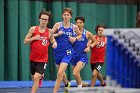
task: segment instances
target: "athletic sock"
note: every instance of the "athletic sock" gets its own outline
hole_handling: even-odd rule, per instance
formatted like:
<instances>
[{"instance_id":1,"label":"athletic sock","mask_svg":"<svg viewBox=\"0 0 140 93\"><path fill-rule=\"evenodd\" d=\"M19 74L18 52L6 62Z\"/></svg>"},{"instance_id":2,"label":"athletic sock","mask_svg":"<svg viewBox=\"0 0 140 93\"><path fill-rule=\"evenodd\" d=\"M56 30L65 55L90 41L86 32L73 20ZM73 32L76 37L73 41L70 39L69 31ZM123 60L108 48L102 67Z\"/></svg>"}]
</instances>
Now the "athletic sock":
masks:
<instances>
[{"instance_id":1,"label":"athletic sock","mask_svg":"<svg viewBox=\"0 0 140 93\"><path fill-rule=\"evenodd\" d=\"M82 88L82 83L79 85L77 85L78 88Z\"/></svg>"}]
</instances>

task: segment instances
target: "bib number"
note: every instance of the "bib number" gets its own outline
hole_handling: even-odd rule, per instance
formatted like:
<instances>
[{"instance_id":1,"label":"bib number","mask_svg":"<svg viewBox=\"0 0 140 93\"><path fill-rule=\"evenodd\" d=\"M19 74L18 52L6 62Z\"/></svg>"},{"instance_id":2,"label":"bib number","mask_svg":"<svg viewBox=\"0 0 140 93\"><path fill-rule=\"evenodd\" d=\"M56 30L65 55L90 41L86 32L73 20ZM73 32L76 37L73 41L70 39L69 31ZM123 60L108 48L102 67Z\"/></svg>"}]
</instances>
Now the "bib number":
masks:
<instances>
[{"instance_id":1,"label":"bib number","mask_svg":"<svg viewBox=\"0 0 140 93\"><path fill-rule=\"evenodd\" d=\"M66 50L67 55L70 55L71 54L71 50Z\"/></svg>"}]
</instances>

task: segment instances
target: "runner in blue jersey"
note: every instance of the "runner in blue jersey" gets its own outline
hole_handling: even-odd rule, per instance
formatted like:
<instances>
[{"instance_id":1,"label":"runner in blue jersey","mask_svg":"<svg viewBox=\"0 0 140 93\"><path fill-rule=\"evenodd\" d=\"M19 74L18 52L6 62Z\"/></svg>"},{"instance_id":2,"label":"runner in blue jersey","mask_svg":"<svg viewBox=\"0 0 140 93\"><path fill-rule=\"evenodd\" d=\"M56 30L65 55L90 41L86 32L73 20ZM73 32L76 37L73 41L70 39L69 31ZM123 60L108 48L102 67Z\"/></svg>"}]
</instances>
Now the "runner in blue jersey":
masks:
<instances>
[{"instance_id":1,"label":"runner in blue jersey","mask_svg":"<svg viewBox=\"0 0 140 93\"><path fill-rule=\"evenodd\" d=\"M56 82L55 84L53 93L57 93L59 89L62 79L63 79L64 83L65 83L65 87L69 87L69 85L68 81L66 77L65 71L68 65L72 58L73 52L72 44L77 40L79 40L81 38L81 34L77 26L71 23L70 24L70 20L72 17L72 9L70 8L64 8L62 12L62 17L63 21L61 22L57 22L54 26L52 30L54 31L54 36L58 45L57 44L57 48L53 50L54 54L55 62L58 69L57 77ZM77 34L77 37L72 37L74 32Z\"/></svg>"},{"instance_id":2,"label":"runner in blue jersey","mask_svg":"<svg viewBox=\"0 0 140 93\"><path fill-rule=\"evenodd\" d=\"M88 31L83 28L84 26L85 18L81 16L79 16L75 18L76 24L77 25L79 29L82 34L82 38L81 39L74 42L73 44L73 48L74 50L72 62L73 68L73 74L76 79L77 85L77 87L82 87L82 80L80 76L80 72L85 65L86 64L88 63L88 59L87 52L91 51L90 50L90 47L87 47L87 43L89 39L93 41L92 45L95 46L96 44L96 40L92 33ZM74 32L74 36L77 36L76 32L75 34Z\"/></svg>"}]
</instances>

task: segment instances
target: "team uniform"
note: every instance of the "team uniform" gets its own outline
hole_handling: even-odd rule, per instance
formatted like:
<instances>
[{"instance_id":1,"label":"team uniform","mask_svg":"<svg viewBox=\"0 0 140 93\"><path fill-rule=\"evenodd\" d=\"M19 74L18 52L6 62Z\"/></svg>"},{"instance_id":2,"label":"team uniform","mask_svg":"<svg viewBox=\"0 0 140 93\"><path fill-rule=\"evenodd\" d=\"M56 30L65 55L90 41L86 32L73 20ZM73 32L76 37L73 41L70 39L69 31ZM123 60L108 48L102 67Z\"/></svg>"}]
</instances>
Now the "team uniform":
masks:
<instances>
[{"instance_id":1,"label":"team uniform","mask_svg":"<svg viewBox=\"0 0 140 93\"><path fill-rule=\"evenodd\" d=\"M60 22L60 27L57 32L62 31L63 31L63 34L57 37L55 37L55 39L57 43L57 48L53 49L53 51L55 62L57 65L60 65L61 62L64 62L68 64L71 60L72 59L73 51L72 44L69 40L70 35L71 36L73 36L74 31L73 30L73 26L72 22L69 28L64 28L63 22Z\"/></svg>"},{"instance_id":2,"label":"team uniform","mask_svg":"<svg viewBox=\"0 0 140 93\"><path fill-rule=\"evenodd\" d=\"M106 47L107 41L107 37L103 37L103 39L99 41L99 39L98 41L99 36L95 36L96 39L99 44L95 44L97 45L95 46L91 49L91 54L90 61L92 72L95 68L97 71L100 71L101 68L104 63L105 57Z\"/></svg>"},{"instance_id":3,"label":"team uniform","mask_svg":"<svg viewBox=\"0 0 140 93\"><path fill-rule=\"evenodd\" d=\"M36 25L34 32L32 36L34 37L35 36L39 34L41 36L40 40L35 40L31 42L30 49L31 49L30 54L30 60L31 74L34 75L36 71L37 72L41 74L43 74L46 68L46 66L48 62L48 47L50 43L49 40L49 30L47 27L44 33L40 33L39 31L39 27L37 26Z\"/></svg>"},{"instance_id":4,"label":"team uniform","mask_svg":"<svg viewBox=\"0 0 140 93\"><path fill-rule=\"evenodd\" d=\"M87 46L88 39L86 37L86 30L84 29L82 34L82 38L80 40L76 40L73 44L74 54L73 53L72 64L74 66L76 66L79 61L83 62L83 64L87 64L88 63L88 59L86 51L85 53L84 50ZM75 36L77 36L75 32L74 35Z\"/></svg>"}]
</instances>

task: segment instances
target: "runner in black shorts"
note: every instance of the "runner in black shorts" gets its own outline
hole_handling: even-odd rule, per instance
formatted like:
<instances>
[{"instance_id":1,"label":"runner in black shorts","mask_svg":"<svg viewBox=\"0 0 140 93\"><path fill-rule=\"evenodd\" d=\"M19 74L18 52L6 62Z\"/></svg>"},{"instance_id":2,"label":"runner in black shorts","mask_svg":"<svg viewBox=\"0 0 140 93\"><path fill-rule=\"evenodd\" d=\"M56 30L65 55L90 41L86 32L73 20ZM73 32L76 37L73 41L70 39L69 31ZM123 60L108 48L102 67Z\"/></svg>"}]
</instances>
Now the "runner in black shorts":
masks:
<instances>
[{"instance_id":1,"label":"runner in black shorts","mask_svg":"<svg viewBox=\"0 0 140 93\"><path fill-rule=\"evenodd\" d=\"M92 71L91 86L91 87L95 87L94 86L96 82L97 77L100 81L102 86L105 86L105 83L101 74L100 71L101 68L104 63L105 59L106 46L107 42L107 36L106 38L103 34L103 32L106 27L103 25L97 25L95 29L95 30L97 34L96 36L95 34L95 37L97 41L96 46L92 47L92 44L89 43L93 43L89 41L88 43L88 47L90 44L91 49L91 53L90 62Z\"/></svg>"},{"instance_id":2,"label":"runner in black shorts","mask_svg":"<svg viewBox=\"0 0 140 93\"><path fill-rule=\"evenodd\" d=\"M95 68L97 71L101 71L100 70L103 65L103 63L99 62L97 62L94 64L91 63L91 66L92 72Z\"/></svg>"},{"instance_id":3,"label":"runner in black shorts","mask_svg":"<svg viewBox=\"0 0 140 93\"><path fill-rule=\"evenodd\" d=\"M30 66L31 74L34 75L36 71L37 72L41 74L43 74L46 68L47 64L48 63L40 62L30 61Z\"/></svg>"}]
</instances>

